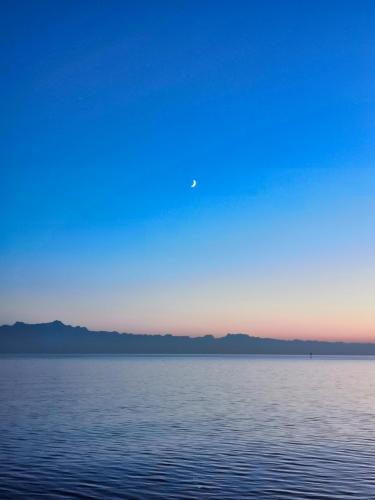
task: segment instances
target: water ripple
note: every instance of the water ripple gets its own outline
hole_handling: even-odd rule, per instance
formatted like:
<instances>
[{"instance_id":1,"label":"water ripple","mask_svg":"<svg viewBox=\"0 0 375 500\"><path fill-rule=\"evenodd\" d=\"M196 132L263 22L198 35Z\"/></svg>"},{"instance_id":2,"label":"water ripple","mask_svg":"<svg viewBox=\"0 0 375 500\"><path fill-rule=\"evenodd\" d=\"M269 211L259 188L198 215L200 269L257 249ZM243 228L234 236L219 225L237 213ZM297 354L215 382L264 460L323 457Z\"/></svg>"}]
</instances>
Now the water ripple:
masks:
<instances>
[{"instance_id":1,"label":"water ripple","mask_svg":"<svg viewBox=\"0 0 375 500\"><path fill-rule=\"evenodd\" d=\"M250 357L124 357L0 358L0 498L17 498L168 499L217 498L292 499L375 499L375 360L341 359L259 358Z\"/></svg>"}]
</instances>

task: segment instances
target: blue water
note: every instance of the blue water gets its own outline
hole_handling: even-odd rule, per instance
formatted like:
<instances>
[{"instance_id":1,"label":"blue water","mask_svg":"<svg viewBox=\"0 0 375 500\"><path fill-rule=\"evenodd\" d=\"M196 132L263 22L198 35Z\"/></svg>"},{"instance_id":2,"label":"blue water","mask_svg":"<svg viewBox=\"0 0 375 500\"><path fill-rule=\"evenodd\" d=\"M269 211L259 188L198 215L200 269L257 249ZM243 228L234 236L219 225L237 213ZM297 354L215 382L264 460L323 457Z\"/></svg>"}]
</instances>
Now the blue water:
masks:
<instances>
[{"instance_id":1,"label":"blue water","mask_svg":"<svg viewBox=\"0 0 375 500\"><path fill-rule=\"evenodd\" d=\"M368 499L375 498L375 359L262 357L0 357L0 498L7 498L163 498L183 498Z\"/></svg>"}]
</instances>

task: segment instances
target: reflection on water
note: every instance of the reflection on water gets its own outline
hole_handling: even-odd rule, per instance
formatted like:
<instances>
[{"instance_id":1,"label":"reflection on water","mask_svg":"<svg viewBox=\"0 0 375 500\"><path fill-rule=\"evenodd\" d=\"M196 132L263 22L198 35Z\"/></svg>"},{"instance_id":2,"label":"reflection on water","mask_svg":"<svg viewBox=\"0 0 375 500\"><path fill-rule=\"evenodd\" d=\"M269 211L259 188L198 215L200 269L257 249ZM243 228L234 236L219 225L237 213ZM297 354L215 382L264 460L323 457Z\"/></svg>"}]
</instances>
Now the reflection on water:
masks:
<instances>
[{"instance_id":1,"label":"reflection on water","mask_svg":"<svg viewBox=\"0 0 375 500\"><path fill-rule=\"evenodd\" d=\"M88 357L0 358L0 497L35 498L43 494L50 498L254 498L375 498L375 359L262 357Z\"/></svg>"}]
</instances>

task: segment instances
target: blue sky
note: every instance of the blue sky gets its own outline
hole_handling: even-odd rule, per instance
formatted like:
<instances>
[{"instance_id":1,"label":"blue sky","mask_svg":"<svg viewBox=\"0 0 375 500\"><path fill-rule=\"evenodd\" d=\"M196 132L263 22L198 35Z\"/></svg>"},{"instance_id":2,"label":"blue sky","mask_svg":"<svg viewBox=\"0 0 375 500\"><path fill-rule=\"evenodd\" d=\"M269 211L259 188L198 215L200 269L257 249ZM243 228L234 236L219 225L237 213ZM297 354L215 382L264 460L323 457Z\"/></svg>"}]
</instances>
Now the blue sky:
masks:
<instances>
[{"instance_id":1,"label":"blue sky","mask_svg":"<svg viewBox=\"0 0 375 500\"><path fill-rule=\"evenodd\" d=\"M237 331L278 336L375 339L375 317L371 303L375 295L374 173L374 5L371 1L117 2L62 1L2 2L1 63L2 133L0 274L0 322L61 320L94 328L198 334ZM197 190L189 189L192 178L199 180Z\"/></svg>"}]
</instances>

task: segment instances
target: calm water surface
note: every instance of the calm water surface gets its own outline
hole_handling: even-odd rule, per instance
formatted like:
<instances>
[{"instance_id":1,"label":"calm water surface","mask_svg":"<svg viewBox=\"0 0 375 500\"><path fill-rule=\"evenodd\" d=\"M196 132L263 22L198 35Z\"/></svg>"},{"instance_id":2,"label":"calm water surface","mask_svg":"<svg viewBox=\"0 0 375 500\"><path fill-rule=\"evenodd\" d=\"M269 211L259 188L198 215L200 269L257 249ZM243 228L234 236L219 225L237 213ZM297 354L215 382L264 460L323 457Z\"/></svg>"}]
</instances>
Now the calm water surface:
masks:
<instances>
[{"instance_id":1,"label":"calm water surface","mask_svg":"<svg viewBox=\"0 0 375 500\"><path fill-rule=\"evenodd\" d=\"M180 498L375 499L375 359L260 357L88 357L0 358L0 498L6 498L155 498Z\"/></svg>"}]
</instances>

